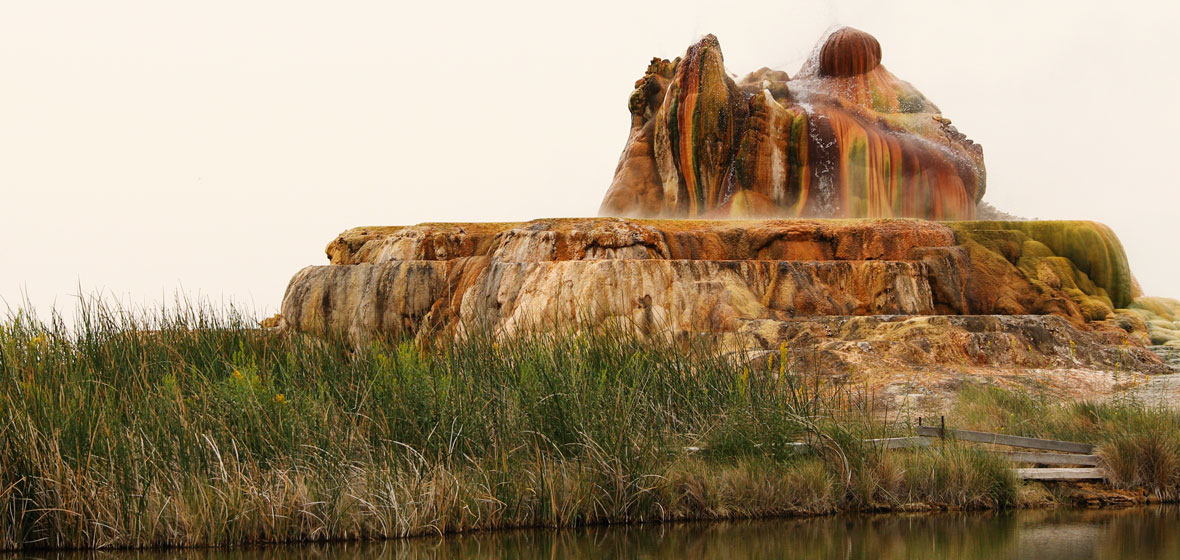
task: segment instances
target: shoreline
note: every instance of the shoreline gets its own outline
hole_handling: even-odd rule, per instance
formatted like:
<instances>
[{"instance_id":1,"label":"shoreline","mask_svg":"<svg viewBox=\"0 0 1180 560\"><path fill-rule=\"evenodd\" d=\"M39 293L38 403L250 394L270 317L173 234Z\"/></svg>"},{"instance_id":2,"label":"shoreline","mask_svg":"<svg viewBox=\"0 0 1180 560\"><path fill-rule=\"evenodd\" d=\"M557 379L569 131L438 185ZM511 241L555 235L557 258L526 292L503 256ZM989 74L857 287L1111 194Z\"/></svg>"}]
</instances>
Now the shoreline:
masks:
<instances>
[{"instance_id":1,"label":"shoreline","mask_svg":"<svg viewBox=\"0 0 1180 560\"><path fill-rule=\"evenodd\" d=\"M499 536L516 533L549 532L573 532L590 529L636 528L660 526L709 525L750 522L784 522L844 518L858 518L863 519L928 517L950 514L977 514L1049 511L1119 511L1156 506L1179 506L1180 499L1159 499L1144 495L1141 501L1124 501L1117 499L1111 503L1095 504L1091 502L1068 504L1025 504L1007 508L964 508L933 504L905 504L895 507L873 508L814 513L802 512L787 514L758 516L682 518L673 519L605 522L557 527L544 525L488 527L453 531L444 533L421 533L412 535L368 538L335 538L311 540L253 541L225 544L167 545L139 547L85 548L56 548L31 546L19 549L0 549L0 558L27 552L70 553L104 552L115 553L234 550L315 545L360 545L380 543L408 543L425 539L445 539L449 537L479 537L487 535ZM1122 494L1115 492L1122 499Z\"/></svg>"}]
</instances>

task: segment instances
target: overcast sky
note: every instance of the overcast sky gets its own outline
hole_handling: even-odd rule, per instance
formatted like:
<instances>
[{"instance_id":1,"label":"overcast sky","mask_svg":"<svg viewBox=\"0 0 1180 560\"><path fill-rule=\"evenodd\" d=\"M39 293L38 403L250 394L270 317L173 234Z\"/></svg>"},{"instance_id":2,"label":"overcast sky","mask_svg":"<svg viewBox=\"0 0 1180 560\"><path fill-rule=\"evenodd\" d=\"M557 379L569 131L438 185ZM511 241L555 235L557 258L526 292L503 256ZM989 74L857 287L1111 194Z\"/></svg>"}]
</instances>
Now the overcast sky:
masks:
<instances>
[{"instance_id":1,"label":"overcast sky","mask_svg":"<svg viewBox=\"0 0 1180 560\"><path fill-rule=\"evenodd\" d=\"M443 221L495 221L595 215L628 133L627 97L653 55L672 59L705 32L719 36L730 72L741 74L765 65L794 73L825 29L837 23L872 32L882 43L884 66L925 93L961 131L985 147L989 201L1005 211L1030 217L1103 220L1121 236L1137 276L1149 294L1180 297L1180 183L1177 179L1180 82L1174 43L1180 11L1173 2L785 2L484 2L125 1L0 1L0 297L15 307L26 297L38 310L73 307L75 294L100 292L138 305L170 300L175 292L246 304L260 315L277 311L288 279L303 266L326 263L323 247L347 227Z\"/></svg>"}]
</instances>

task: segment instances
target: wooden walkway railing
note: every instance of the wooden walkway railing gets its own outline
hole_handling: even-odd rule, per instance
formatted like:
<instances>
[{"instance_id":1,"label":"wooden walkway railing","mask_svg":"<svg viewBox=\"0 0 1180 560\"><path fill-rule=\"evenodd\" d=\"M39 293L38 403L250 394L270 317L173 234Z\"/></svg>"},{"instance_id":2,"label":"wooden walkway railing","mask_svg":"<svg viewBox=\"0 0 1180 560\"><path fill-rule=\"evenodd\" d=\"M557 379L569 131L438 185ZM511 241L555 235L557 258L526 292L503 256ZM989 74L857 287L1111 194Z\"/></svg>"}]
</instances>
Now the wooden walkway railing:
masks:
<instances>
[{"instance_id":1,"label":"wooden walkway railing","mask_svg":"<svg viewBox=\"0 0 1180 560\"><path fill-rule=\"evenodd\" d=\"M920 417L919 424L915 429L916 436L872 439L865 441L880 446L884 449L927 447L939 439L948 439L1036 450L1032 451L996 451L1014 464L1056 465L1052 467L1030 467L1013 469L1019 477L1025 480L1060 481L1105 480L1106 474L1100 466L1099 457L1093 454L1095 446L1090 444L966 430L947 429L942 418L938 427L924 426ZM800 452L807 451L809 444L801 442L781 444ZM689 447L685 450L691 453L706 451L700 447Z\"/></svg>"},{"instance_id":2,"label":"wooden walkway railing","mask_svg":"<svg viewBox=\"0 0 1180 560\"><path fill-rule=\"evenodd\" d=\"M1073 468L1047 467L1015 468L1016 475L1025 480L1060 481L1106 480L1106 472L1099 466L1099 458L1093 454L1095 446L1090 444L976 431L945 429L945 419L940 419L940 427L923 426L921 417L915 431L920 437L937 438L952 438L958 440L1044 451L1038 452L1016 451L998 451L1014 463L1024 463L1046 465L1077 465Z\"/></svg>"}]
</instances>

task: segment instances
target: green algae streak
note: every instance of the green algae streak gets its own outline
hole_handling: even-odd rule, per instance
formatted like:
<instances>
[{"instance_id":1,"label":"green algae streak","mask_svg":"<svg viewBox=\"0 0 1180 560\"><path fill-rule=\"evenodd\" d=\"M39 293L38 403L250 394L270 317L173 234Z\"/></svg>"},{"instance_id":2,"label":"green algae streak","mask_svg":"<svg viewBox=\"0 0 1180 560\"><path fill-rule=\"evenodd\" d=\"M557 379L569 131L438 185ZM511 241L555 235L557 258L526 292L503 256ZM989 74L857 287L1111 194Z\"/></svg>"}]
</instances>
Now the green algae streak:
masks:
<instances>
[{"instance_id":1,"label":"green algae streak","mask_svg":"<svg viewBox=\"0 0 1180 560\"><path fill-rule=\"evenodd\" d=\"M1068 259L1075 269L1075 274L1062 280L1073 284L1086 296L1109 299L1109 304L1114 308L1127 308L1139 294L1123 246L1113 231L1106 225L1091 221L968 221L947 223L959 235L969 238L1002 255L1025 272L1039 260L1061 257ZM1061 271L1060 263L1048 262L1044 263L1057 271ZM1021 258L1034 259L1023 266L1018 263ZM1051 254L1044 253L1043 246L1048 248ZM1038 244L1028 244L1029 239Z\"/></svg>"}]
</instances>

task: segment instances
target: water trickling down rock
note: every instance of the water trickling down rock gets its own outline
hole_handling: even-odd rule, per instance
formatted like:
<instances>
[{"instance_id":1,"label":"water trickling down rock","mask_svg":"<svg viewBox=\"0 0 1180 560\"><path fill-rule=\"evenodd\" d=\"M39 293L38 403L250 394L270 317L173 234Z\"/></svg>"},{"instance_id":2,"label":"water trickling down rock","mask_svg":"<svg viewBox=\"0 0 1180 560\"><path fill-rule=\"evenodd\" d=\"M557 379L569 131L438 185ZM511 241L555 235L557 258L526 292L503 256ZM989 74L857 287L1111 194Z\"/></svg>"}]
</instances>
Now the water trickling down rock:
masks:
<instances>
[{"instance_id":1,"label":"water trickling down rock","mask_svg":"<svg viewBox=\"0 0 1180 560\"><path fill-rule=\"evenodd\" d=\"M718 40L711 34L690 47L684 57L673 60L653 59L630 98L631 132L614 179L600 209L600 215L636 217L831 217L835 218L912 217L939 220L971 219L986 187L982 148L957 131L935 106L910 84L895 77L881 65L881 46L870 34L844 27L827 36L794 79L781 71L762 68L735 82L726 72Z\"/></svg>"}]
</instances>

